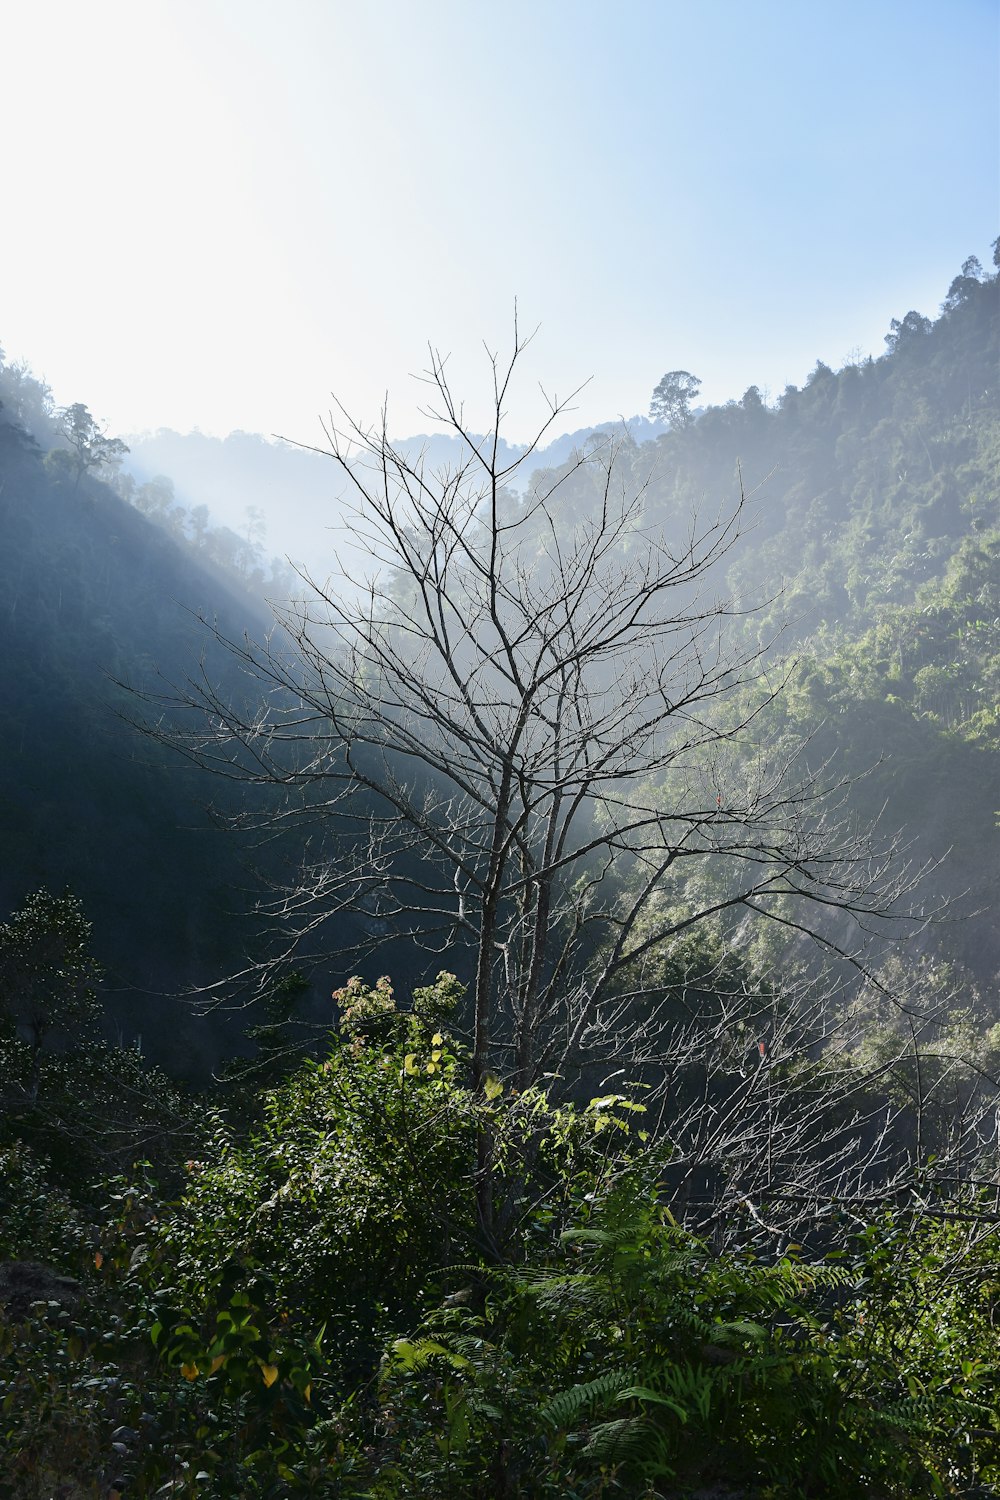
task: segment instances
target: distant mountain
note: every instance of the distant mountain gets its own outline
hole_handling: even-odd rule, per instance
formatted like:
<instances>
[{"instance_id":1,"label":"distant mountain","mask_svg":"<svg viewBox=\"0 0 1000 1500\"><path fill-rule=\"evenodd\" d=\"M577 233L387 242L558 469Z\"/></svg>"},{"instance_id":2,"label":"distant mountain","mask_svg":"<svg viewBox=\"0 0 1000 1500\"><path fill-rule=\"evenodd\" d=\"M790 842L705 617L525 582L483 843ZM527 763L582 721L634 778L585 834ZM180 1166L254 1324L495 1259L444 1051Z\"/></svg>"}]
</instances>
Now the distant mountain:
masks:
<instances>
[{"instance_id":1,"label":"distant mountain","mask_svg":"<svg viewBox=\"0 0 1000 1500\"><path fill-rule=\"evenodd\" d=\"M249 510L261 511L267 529L264 551L288 558L320 582L333 573L358 583L371 570L371 562L349 525L350 484L330 455L258 434L235 432L223 439L162 429L127 437L131 452L124 465L139 483L165 474L172 480L178 502L189 509L206 504L213 517L239 533L246 525ZM664 424L636 417L562 434L537 450L518 478L523 488L534 469L547 469L560 464L594 438L628 431L631 442L645 442L665 431ZM430 469L453 468L469 456L459 438L445 433L412 435L397 444L415 463L420 457ZM501 442L503 459L513 463L525 449ZM317 447L324 446L321 432Z\"/></svg>"}]
</instances>

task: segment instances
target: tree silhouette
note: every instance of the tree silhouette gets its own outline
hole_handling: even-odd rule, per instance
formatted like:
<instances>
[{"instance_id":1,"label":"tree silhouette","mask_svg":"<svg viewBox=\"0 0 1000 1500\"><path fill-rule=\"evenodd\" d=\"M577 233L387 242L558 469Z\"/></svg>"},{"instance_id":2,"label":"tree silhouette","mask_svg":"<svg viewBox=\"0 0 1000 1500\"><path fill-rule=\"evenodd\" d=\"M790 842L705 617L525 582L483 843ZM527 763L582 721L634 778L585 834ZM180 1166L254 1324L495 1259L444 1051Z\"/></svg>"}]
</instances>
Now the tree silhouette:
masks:
<instances>
[{"instance_id":1,"label":"tree silhouette","mask_svg":"<svg viewBox=\"0 0 1000 1500\"><path fill-rule=\"evenodd\" d=\"M77 488L85 473L102 468L116 469L130 450L121 439L107 437L84 403L76 403L60 411L60 432L69 444Z\"/></svg>"},{"instance_id":2,"label":"tree silhouette","mask_svg":"<svg viewBox=\"0 0 1000 1500\"><path fill-rule=\"evenodd\" d=\"M655 388L651 400L649 414L651 419L666 422L673 428L684 428L693 420L690 405L701 386L701 380L683 369L666 372Z\"/></svg>"}]
</instances>

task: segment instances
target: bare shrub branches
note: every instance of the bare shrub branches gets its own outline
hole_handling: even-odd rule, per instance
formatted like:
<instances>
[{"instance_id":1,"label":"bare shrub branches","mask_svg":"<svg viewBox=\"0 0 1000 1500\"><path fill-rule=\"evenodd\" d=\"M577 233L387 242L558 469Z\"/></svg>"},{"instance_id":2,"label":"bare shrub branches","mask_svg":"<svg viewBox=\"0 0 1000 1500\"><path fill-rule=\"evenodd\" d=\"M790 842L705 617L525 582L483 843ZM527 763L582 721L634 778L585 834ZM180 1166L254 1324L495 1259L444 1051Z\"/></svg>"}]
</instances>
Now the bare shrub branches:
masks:
<instances>
[{"instance_id":1,"label":"bare shrub branches","mask_svg":"<svg viewBox=\"0 0 1000 1500\"><path fill-rule=\"evenodd\" d=\"M351 487L347 528L373 559L367 582L306 579L306 598L283 611L269 643L231 645L258 690L247 711L221 699L206 678L185 695L197 712L180 736L188 753L228 774L281 788L286 801L265 818L271 830L317 815L325 827L272 911L289 950L329 932L331 914L358 913L374 945L390 931L409 932L431 947L465 949L474 972L472 1032L474 1076L503 1072L525 1086L545 1072L568 1072L639 1039L649 1055L661 999L648 970L704 924L770 923L796 941L808 936L845 963L861 964L866 935L899 912L903 890L890 847L876 851L867 831L852 829L831 794L827 770L809 772L792 757L774 764L754 743L756 723L782 685L764 686L765 643L739 648L729 625L749 610L716 591L714 578L745 524L743 503L669 536L646 523L645 493L615 443L590 448L554 472L529 477L534 444L510 460L501 441L504 405L526 344L518 339L507 361L491 354L492 418L486 438L472 433L436 352L425 377L433 401L427 413L455 434L459 458L438 469L390 441L385 412L378 428L362 428L338 408L327 425L328 452ZM566 408L551 400L536 445Z\"/></svg>"}]
</instances>

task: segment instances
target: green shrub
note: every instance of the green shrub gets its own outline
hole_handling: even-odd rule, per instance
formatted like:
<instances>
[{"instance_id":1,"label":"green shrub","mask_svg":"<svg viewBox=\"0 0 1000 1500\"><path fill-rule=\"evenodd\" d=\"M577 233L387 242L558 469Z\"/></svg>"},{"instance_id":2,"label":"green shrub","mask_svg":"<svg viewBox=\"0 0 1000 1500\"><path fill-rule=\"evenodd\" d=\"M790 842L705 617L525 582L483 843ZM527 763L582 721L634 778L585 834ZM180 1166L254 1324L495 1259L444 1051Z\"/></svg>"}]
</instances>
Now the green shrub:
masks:
<instances>
[{"instance_id":1,"label":"green shrub","mask_svg":"<svg viewBox=\"0 0 1000 1500\"><path fill-rule=\"evenodd\" d=\"M397 1340L387 1352L381 1388L380 1457L371 1493L381 1497L515 1494L530 1497L672 1494L719 1482L753 1486L753 1492L778 1498L944 1495L1000 1477L1000 1388L989 1314L996 1300L999 1237L984 1232L971 1247L950 1222L885 1220L865 1231L849 1255L806 1264L793 1249L769 1265L747 1253L715 1256L656 1203L621 1188L542 1262L490 1274L481 1306L440 1306L410 1339Z\"/></svg>"}]
</instances>

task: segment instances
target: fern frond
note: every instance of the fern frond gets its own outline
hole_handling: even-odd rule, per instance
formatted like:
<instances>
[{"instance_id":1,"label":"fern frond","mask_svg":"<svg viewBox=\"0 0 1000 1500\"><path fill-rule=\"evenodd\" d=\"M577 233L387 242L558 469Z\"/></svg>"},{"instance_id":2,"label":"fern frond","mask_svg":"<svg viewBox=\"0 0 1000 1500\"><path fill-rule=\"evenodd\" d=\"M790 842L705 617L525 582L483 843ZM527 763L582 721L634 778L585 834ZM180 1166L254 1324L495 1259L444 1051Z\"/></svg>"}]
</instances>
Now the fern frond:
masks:
<instances>
[{"instance_id":1,"label":"fern frond","mask_svg":"<svg viewBox=\"0 0 1000 1500\"><path fill-rule=\"evenodd\" d=\"M719 1325L708 1320L693 1308L680 1303L670 1307L668 1327L682 1330L700 1342L710 1341Z\"/></svg>"},{"instance_id":2,"label":"fern frond","mask_svg":"<svg viewBox=\"0 0 1000 1500\"><path fill-rule=\"evenodd\" d=\"M630 1372L609 1372L591 1381L578 1384L558 1393L543 1406L539 1414L543 1425L555 1430L567 1430L574 1425L584 1411L607 1402L628 1385Z\"/></svg>"},{"instance_id":3,"label":"fern frond","mask_svg":"<svg viewBox=\"0 0 1000 1500\"><path fill-rule=\"evenodd\" d=\"M651 1403L670 1408L681 1421L686 1423L688 1418L687 1410L670 1397L660 1393L647 1386L636 1385L619 1392L617 1397L618 1401L635 1400Z\"/></svg>"},{"instance_id":4,"label":"fern frond","mask_svg":"<svg viewBox=\"0 0 1000 1500\"><path fill-rule=\"evenodd\" d=\"M560 1240L564 1243L574 1243L591 1244L599 1246L620 1248L631 1242L632 1236L619 1230L604 1230L597 1227L588 1226L568 1229L561 1233Z\"/></svg>"},{"instance_id":5,"label":"fern frond","mask_svg":"<svg viewBox=\"0 0 1000 1500\"><path fill-rule=\"evenodd\" d=\"M453 1368L462 1370L470 1368L470 1360L435 1340L429 1339L412 1340L401 1338L394 1341L392 1345L392 1362L398 1368L408 1371L416 1371L426 1368L431 1360L437 1358L441 1359Z\"/></svg>"},{"instance_id":6,"label":"fern frond","mask_svg":"<svg viewBox=\"0 0 1000 1500\"><path fill-rule=\"evenodd\" d=\"M942 1430L951 1433L962 1421L971 1426L979 1419L992 1416L992 1407L964 1397L947 1396L943 1401L940 1392L926 1392L911 1395L883 1405L858 1408L858 1420L871 1428L894 1431L927 1440Z\"/></svg>"},{"instance_id":7,"label":"fern frond","mask_svg":"<svg viewBox=\"0 0 1000 1500\"><path fill-rule=\"evenodd\" d=\"M748 1339L757 1344L763 1343L767 1337L767 1332L761 1325L748 1320L734 1320L729 1322L715 1324L712 1329L713 1340L718 1343L741 1342Z\"/></svg>"},{"instance_id":8,"label":"fern frond","mask_svg":"<svg viewBox=\"0 0 1000 1500\"><path fill-rule=\"evenodd\" d=\"M631 1416L602 1423L593 1429L583 1449L583 1453L589 1458L600 1463L623 1463L636 1460L654 1434L643 1416Z\"/></svg>"},{"instance_id":9,"label":"fern frond","mask_svg":"<svg viewBox=\"0 0 1000 1500\"><path fill-rule=\"evenodd\" d=\"M519 1277L515 1284L517 1289L525 1293L533 1295L550 1290L558 1290L565 1287L587 1286L596 1287L603 1285L603 1279L588 1272L558 1273L547 1270L526 1270Z\"/></svg>"}]
</instances>

